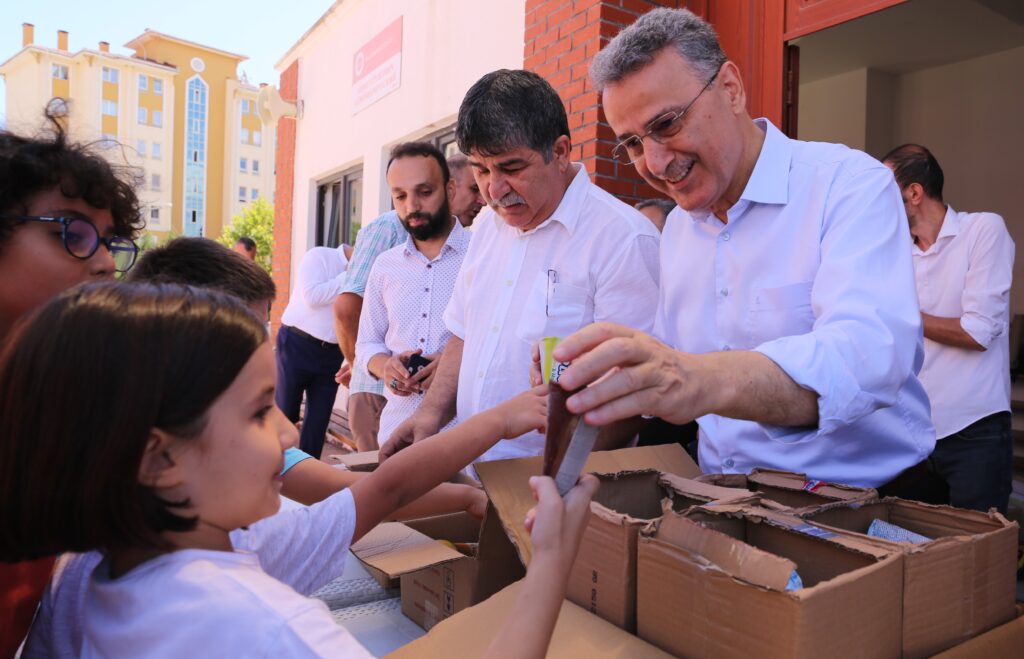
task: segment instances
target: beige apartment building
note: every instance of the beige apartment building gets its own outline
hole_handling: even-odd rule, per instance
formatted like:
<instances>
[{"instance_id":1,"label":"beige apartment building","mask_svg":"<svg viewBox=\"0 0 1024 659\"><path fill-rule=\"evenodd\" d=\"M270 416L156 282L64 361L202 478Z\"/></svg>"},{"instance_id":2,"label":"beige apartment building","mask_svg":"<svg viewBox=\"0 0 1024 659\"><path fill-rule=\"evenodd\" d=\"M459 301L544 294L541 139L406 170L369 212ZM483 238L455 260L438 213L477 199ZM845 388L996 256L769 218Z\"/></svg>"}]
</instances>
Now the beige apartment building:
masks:
<instances>
[{"instance_id":1,"label":"beige apartment building","mask_svg":"<svg viewBox=\"0 0 1024 659\"><path fill-rule=\"evenodd\" d=\"M246 57L149 30L125 44L131 54L111 53L108 42L71 52L68 32L58 31L56 49L35 43L34 26L26 23L23 28L23 48L0 65L0 73L5 79L7 129L32 134L44 126L43 110L48 106L65 115L69 132L75 140L95 141L112 162L135 168L148 231L160 236L174 234L215 237L251 203L261 196L274 203L274 138L264 128L256 107L259 88L238 77L237 67Z\"/></svg>"}]
</instances>

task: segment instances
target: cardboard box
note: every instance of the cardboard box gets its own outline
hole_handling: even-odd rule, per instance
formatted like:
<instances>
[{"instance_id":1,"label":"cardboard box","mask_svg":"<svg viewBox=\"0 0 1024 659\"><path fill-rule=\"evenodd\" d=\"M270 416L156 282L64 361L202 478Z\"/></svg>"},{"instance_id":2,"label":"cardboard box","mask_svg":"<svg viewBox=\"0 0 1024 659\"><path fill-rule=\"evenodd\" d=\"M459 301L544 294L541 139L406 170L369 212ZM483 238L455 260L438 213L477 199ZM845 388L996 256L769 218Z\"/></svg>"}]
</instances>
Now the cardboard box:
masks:
<instances>
[{"instance_id":1,"label":"cardboard box","mask_svg":"<svg viewBox=\"0 0 1024 659\"><path fill-rule=\"evenodd\" d=\"M535 457L477 463L475 468L509 538L515 547L524 565L528 565L532 552L530 537L524 526L526 515L535 504L528 482L529 477L542 473L542 457ZM678 444L656 446L630 448L611 451L598 451L591 454L584 466L584 473L614 473L646 469L651 469L692 479L700 474L699 468Z\"/></svg>"},{"instance_id":2,"label":"cardboard box","mask_svg":"<svg viewBox=\"0 0 1024 659\"><path fill-rule=\"evenodd\" d=\"M761 494L764 500L776 503L799 512L807 511L828 503L841 502L854 503L878 500L877 491L871 488L865 488L808 479L805 474L762 468L755 468L748 474L706 474L698 477L697 480L725 487L747 489Z\"/></svg>"},{"instance_id":3,"label":"cardboard box","mask_svg":"<svg viewBox=\"0 0 1024 659\"><path fill-rule=\"evenodd\" d=\"M696 657L745 656L790 658L811 657L896 657L900 654L902 554L852 540L835 541L799 532L752 513L750 506L692 508L685 516L669 511L640 536L638 548L638 636L677 656ZM792 572L796 569L805 586L798 590L786 590Z\"/></svg>"},{"instance_id":4,"label":"cardboard box","mask_svg":"<svg viewBox=\"0 0 1024 659\"><path fill-rule=\"evenodd\" d=\"M1021 615L1020 607L1018 606L1017 617L1013 620L942 653L935 655L935 659L973 659L981 657L1024 657L1024 619Z\"/></svg>"},{"instance_id":5,"label":"cardboard box","mask_svg":"<svg viewBox=\"0 0 1024 659\"><path fill-rule=\"evenodd\" d=\"M343 465L351 471L358 472L371 472L375 470L379 463L379 451L376 450L372 451L358 452L343 454L337 454L330 457L335 463Z\"/></svg>"},{"instance_id":6,"label":"cardboard box","mask_svg":"<svg viewBox=\"0 0 1024 659\"><path fill-rule=\"evenodd\" d=\"M886 497L881 502L854 507L836 504L800 516L825 529L841 530L879 546L895 548L905 552L903 580L903 656L911 658L930 656L1013 619L1015 612L1016 559L1018 526L996 512L983 513ZM879 519L933 539L924 544L894 543L865 535L873 519Z\"/></svg>"},{"instance_id":7,"label":"cardboard box","mask_svg":"<svg viewBox=\"0 0 1024 659\"><path fill-rule=\"evenodd\" d=\"M718 500L756 502L760 496L744 489L724 488L652 470L640 470L598 475L601 485L591 504L591 516L581 541L579 552L570 576L567 596L569 600L634 634L636 630L636 565L637 537L640 529L651 521L661 517L665 499L676 511Z\"/></svg>"},{"instance_id":8,"label":"cardboard box","mask_svg":"<svg viewBox=\"0 0 1024 659\"><path fill-rule=\"evenodd\" d=\"M489 508L482 524L463 512L402 523L386 523L380 525L352 546L352 550L377 580L387 587L401 586L402 612L426 630L445 618L484 599L523 576L524 570L502 529L493 508ZM438 540L467 545L471 555L467 555Z\"/></svg>"},{"instance_id":9,"label":"cardboard box","mask_svg":"<svg viewBox=\"0 0 1024 659\"><path fill-rule=\"evenodd\" d=\"M515 605L522 583L517 582L483 602L467 609L442 622L423 637L387 655L388 659L458 658L469 659L484 656ZM580 657L618 659L668 659L668 655L640 639L621 630L567 601L563 602L547 653L547 659L576 659Z\"/></svg>"}]
</instances>

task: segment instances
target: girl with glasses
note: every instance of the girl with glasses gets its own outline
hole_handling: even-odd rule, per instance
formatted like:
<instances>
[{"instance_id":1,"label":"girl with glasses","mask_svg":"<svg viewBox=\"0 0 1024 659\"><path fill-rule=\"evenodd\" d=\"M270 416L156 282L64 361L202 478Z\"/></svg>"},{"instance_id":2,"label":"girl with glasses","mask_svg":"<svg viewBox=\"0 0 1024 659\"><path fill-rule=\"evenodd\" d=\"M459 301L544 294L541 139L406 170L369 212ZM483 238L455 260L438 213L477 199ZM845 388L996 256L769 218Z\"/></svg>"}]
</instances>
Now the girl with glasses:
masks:
<instances>
[{"instance_id":1,"label":"girl with glasses","mask_svg":"<svg viewBox=\"0 0 1024 659\"><path fill-rule=\"evenodd\" d=\"M316 505L277 515L284 449L296 443L296 430L274 404L275 362L264 323L236 299L211 291L167 284L100 283L68 291L19 323L0 357L0 514L6 528L0 536L0 560L16 560L73 551L101 550L105 557L90 571L59 570L43 606L49 625L33 627L24 656L370 656L332 617L323 603L299 595L337 575L349 546L395 510L453 475L503 437L515 437L545 424L547 391L540 386L400 452L366 477ZM531 519L534 553L518 604L492 646L493 656L544 656L597 483L589 475L562 501L551 479L534 479L539 508Z\"/></svg>"},{"instance_id":2,"label":"girl with glasses","mask_svg":"<svg viewBox=\"0 0 1024 659\"><path fill-rule=\"evenodd\" d=\"M132 180L85 146L70 142L59 120L48 112L46 116L53 129L48 136L31 138L0 130L0 344L17 319L71 286L87 281L111 279L118 269L129 267L134 255L132 240L144 227ZM52 557L16 564L0 562L0 657L12 656L24 637L52 568Z\"/></svg>"}]
</instances>

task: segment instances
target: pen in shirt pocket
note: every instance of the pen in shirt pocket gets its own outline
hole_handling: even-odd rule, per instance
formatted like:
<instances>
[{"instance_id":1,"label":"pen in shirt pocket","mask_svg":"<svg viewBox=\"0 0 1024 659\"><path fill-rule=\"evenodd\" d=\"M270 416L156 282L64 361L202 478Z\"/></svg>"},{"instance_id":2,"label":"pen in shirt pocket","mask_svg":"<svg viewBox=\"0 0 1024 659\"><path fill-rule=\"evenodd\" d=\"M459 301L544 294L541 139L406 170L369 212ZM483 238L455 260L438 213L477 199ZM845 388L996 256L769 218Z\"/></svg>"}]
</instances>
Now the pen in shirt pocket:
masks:
<instances>
[{"instance_id":1,"label":"pen in shirt pocket","mask_svg":"<svg viewBox=\"0 0 1024 659\"><path fill-rule=\"evenodd\" d=\"M556 270L552 269L547 269L547 284L546 293L545 314L547 318L551 316L550 312L552 300L554 296L554 290L558 280L558 274Z\"/></svg>"}]
</instances>

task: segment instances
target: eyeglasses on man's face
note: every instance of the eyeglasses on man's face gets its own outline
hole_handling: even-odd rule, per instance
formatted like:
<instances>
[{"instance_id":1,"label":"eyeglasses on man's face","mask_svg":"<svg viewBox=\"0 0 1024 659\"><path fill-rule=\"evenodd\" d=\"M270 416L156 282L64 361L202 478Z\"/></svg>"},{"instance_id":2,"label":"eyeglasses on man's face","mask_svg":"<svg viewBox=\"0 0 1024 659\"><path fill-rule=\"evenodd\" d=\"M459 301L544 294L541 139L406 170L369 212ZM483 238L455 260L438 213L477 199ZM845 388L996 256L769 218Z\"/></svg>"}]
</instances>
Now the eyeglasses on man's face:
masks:
<instances>
[{"instance_id":1,"label":"eyeglasses on man's face","mask_svg":"<svg viewBox=\"0 0 1024 659\"><path fill-rule=\"evenodd\" d=\"M134 242L126 237L118 236L103 238L93 223L83 218L53 216L0 215L4 219L25 222L29 221L55 223L60 225L62 241L67 252L73 257L84 260L92 257L102 244L108 249L114 261L116 271L123 273L131 269L136 259L138 248Z\"/></svg>"},{"instance_id":2,"label":"eyeglasses on man's face","mask_svg":"<svg viewBox=\"0 0 1024 659\"><path fill-rule=\"evenodd\" d=\"M714 82L719 72L715 72L697 95L682 110L666 112L646 125L647 131L642 135L633 135L620 142L614 149L612 153L614 158L622 164L633 164L644 156L643 140L649 137L659 144L663 144L681 131L684 117L702 95Z\"/></svg>"}]
</instances>

